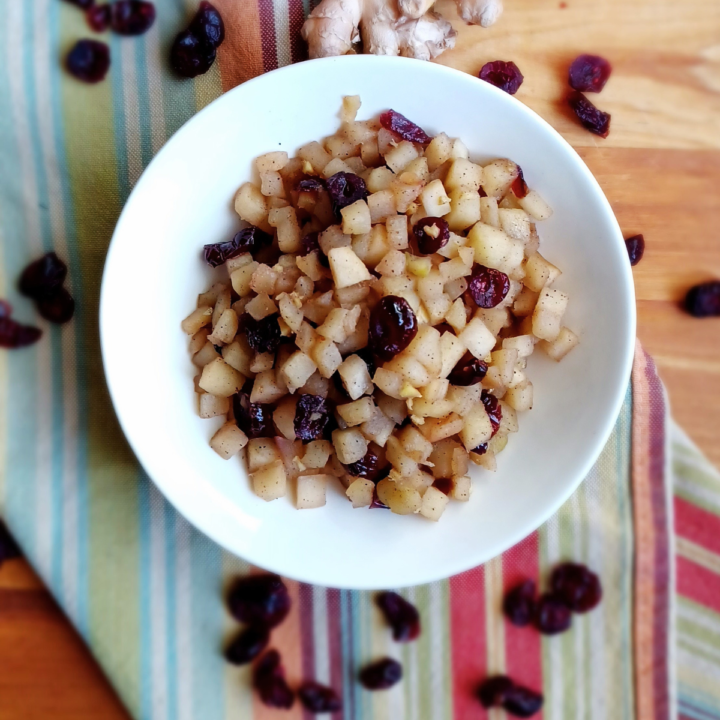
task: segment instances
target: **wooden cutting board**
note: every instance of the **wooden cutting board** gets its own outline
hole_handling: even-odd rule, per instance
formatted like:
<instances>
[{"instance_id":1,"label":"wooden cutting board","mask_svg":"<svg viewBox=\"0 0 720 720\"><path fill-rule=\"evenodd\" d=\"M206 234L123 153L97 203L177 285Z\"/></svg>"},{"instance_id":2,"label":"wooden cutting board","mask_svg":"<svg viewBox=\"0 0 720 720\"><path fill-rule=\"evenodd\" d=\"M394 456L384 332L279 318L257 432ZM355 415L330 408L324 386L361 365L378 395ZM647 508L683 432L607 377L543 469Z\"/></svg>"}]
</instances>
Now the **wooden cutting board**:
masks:
<instances>
[{"instance_id":1,"label":"wooden cutting board","mask_svg":"<svg viewBox=\"0 0 720 720\"><path fill-rule=\"evenodd\" d=\"M635 270L640 340L656 360L670 395L674 417L719 467L720 451L720 319L696 320L681 312L679 302L690 285L720 275L720 2L709 0L508 0L502 21L489 30L462 25L450 0L439 0L438 9L458 30L457 46L439 61L475 75L487 60L514 60L526 77L517 97L542 115L577 148L602 185L627 235L643 232L647 243L646 257ZM115 720L128 717L84 646L29 568L21 561L13 561L0 568L0 720ZM604 141L581 129L564 103L568 64L579 53L598 53L610 59L615 71L603 92L592 100L613 116L610 136Z\"/></svg>"}]
</instances>

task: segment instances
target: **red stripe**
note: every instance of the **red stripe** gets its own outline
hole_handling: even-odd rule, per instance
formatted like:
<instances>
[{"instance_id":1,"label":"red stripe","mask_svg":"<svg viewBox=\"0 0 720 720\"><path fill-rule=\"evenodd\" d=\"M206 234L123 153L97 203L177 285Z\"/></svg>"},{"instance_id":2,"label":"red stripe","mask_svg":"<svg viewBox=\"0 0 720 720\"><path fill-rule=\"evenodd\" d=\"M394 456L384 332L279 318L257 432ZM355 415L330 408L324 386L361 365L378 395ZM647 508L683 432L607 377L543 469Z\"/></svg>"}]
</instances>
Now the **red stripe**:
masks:
<instances>
[{"instance_id":1,"label":"red stripe","mask_svg":"<svg viewBox=\"0 0 720 720\"><path fill-rule=\"evenodd\" d=\"M301 35L301 28L305 18L302 0L288 0L289 24L289 31L291 50L291 57L293 62L299 62L307 59L308 55L306 46Z\"/></svg>"},{"instance_id":2,"label":"red stripe","mask_svg":"<svg viewBox=\"0 0 720 720\"><path fill-rule=\"evenodd\" d=\"M697 603L720 613L720 576L705 568L683 557L677 557L677 586L679 594Z\"/></svg>"},{"instance_id":3,"label":"red stripe","mask_svg":"<svg viewBox=\"0 0 720 720\"><path fill-rule=\"evenodd\" d=\"M713 553L720 555L720 519L715 515L680 498L676 497L674 501L675 513L675 527L677 535L687 539Z\"/></svg>"},{"instance_id":4,"label":"red stripe","mask_svg":"<svg viewBox=\"0 0 720 720\"><path fill-rule=\"evenodd\" d=\"M315 677L315 647L313 613L313 586L302 583L299 588L300 608L301 640L301 657L303 674L303 678L306 679ZM304 720L312 720L315 716L307 711L303 711L303 716Z\"/></svg>"},{"instance_id":5,"label":"red stripe","mask_svg":"<svg viewBox=\"0 0 720 720\"><path fill-rule=\"evenodd\" d=\"M650 415L649 420L650 484L655 534L655 616L653 620L654 630L654 666L656 671L654 676L655 716L658 720L669 718L672 712L670 705L669 688L670 671L668 665L670 602L670 594L673 590L668 581L671 575L670 566L669 520L665 482L665 432L666 410L663 389L652 360L648 355L646 369Z\"/></svg>"},{"instance_id":6,"label":"red stripe","mask_svg":"<svg viewBox=\"0 0 720 720\"><path fill-rule=\"evenodd\" d=\"M330 684L342 698L343 695L343 663L342 640L342 622L341 591L334 589L327 589L328 624L329 649L330 671ZM332 715L333 720L343 720L343 712L341 711ZM344 698L346 706L353 706L348 702L350 698Z\"/></svg>"},{"instance_id":7,"label":"red stripe","mask_svg":"<svg viewBox=\"0 0 720 720\"><path fill-rule=\"evenodd\" d=\"M539 692L543 691L542 652L541 635L531 628L520 628L505 620L505 637L507 674L519 684ZM534 533L502 556L504 594L524 580L532 579L538 582L539 574L539 542L538 533ZM535 717L542 718L542 712Z\"/></svg>"},{"instance_id":8,"label":"red stripe","mask_svg":"<svg viewBox=\"0 0 720 720\"><path fill-rule=\"evenodd\" d=\"M275 25L274 9L272 0L258 0L258 5L262 43L263 64L265 72L273 70L277 68L277 55Z\"/></svg>"},{"instance_id":9,"label":"red stripe","mask_svg":"<svg viewBox=\"0 0 720 720\"><path fill-rule=\"evenodd\" d=\"M484 568L480 567L454 577L450 581L451 648L452 660L454 719L459 720L486 720L489 714L481 707L474 694L479 683L485 676L487 668L484 574Z\"/></svg>"}]
</instances>

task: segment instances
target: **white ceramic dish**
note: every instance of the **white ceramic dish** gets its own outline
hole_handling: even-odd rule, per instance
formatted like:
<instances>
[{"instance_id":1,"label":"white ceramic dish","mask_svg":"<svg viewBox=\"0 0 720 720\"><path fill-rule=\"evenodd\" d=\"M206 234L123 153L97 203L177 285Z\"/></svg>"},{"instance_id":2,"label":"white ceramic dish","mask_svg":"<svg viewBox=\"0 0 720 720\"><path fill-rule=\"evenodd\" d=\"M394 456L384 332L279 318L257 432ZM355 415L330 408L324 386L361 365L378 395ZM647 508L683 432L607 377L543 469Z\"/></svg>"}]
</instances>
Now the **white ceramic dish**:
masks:
<instances>
[{"instance_id":1,"label":"white ceramic dish","mask_svg":"<svg viewBox=\"0 0 720 720\"><path fill-rule=\"evenodd\" d=\"M223 547L264 568L307 582L345 588L400 587L453 575L493 558L534 530L564 502L587 474L608 438L620 408L630 375L635 333L634 287L622 235L605 196L579 156L548 124L514 98L469 75L439 65L398 58L351 56L300 63L262 76L225 94L189 121L154 158L130 196L115 231L104 272L100 318L103 355L108 384L121 425L142 465L163 493L186 518ZM500 457L497 474L478 470L470 503L451 503L439 523L368 509L353 510L339 485L329 491L325 508L297 512L289 497L267 504L252 493L241 461L222 461L207 444L220 423L198 418L192 380L195 374L179 324L215 275L201 260L202 245L230 237L239 222L231 207L236 188L250 177L252 158L278 148L292 153L299 145L335 132L341 97L358 93L363 100L359 120L391 107L411 118L431 134L442 131L463 139L475 159L510 157L522 166L529 185L539 191L555 210L553 217L539 226L543 253L565 272L556 285L571 295L567 324L580 335L581 343L559 366L536 352L528 368L536 393L535 409L520 416L520 429Z\"/></svg>"}]
</instances>

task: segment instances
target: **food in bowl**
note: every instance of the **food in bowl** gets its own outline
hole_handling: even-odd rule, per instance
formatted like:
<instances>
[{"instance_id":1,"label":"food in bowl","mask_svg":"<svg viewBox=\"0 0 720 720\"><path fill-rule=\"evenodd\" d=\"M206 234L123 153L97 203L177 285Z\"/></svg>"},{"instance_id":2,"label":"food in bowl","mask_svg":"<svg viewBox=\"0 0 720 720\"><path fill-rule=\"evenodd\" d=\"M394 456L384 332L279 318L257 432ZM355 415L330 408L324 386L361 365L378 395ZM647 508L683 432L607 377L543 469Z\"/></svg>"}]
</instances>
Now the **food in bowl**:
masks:
<instances>
[{"instance_id":1,"label":"food in bowl","mask_svg":"<svg viewBox=\"0 0 720 720\"><path fill-rule=\"evenodd\" d=\"M397 514L417 513L437 521L450 500L468 501L472 486L468 471L470 461L490 471L518 425L517 414L533 407L533 385L526 373L528 358L538 346L557 362L578 344L578 337L562 323L569 296L552 286L561 271L541 254L536 224L553 213L545 201L526 185L520 166L503 158L483 165L471 161L465 144L442 133L433 137L392 109L371 120L356 121L360 98L344 98L339 131L322 142L308 142L292 158L279 150L256 157L257 180L240 186L233 204L245 226L229 241L205 246L205 261L223 273L182 323L198 373L195 382L201 418L228 417L209 444L225 460L244 450L254 491L267 502L285 496L294 484L298 509L324 506L327 484L340 481L354 507L388 507Z\"/></svg>"}]
</instances>

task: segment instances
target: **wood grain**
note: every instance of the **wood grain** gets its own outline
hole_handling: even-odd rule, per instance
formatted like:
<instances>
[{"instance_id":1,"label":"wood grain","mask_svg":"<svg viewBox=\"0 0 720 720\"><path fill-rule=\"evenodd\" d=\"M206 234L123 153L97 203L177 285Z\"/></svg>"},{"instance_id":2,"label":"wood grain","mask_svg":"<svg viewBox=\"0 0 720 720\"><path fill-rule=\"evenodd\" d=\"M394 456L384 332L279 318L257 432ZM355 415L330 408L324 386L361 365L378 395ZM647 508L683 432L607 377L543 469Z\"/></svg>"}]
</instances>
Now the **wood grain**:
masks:
<instances>
[{"instance_id":1,"label":"wood grain","mask_svg":"<svg viewBox=\"0 0 720 720\"><path fill-rule=\"evenodd\" d=\"M488 60L513 59L526 77L517 97L538 112L578 148L609 197L624 232L643 232L647 242L646 259L635 269L640 339L654 358L668 388L674 417L719 467L720 455L717 432L720 427L720 320L694 320L680 310L679 303L689 285L713 276L720 277L720 32L720 4L715 0L568 0L564 10L559 0L506 0L506 13L493 29L468 28L459 22L451 0L441 0L437 7L459 29L458 43L439 61L474 74ZM128 716L70 625L23 561L11 561L0 570L0 720L119 720ZM611 135L603 141L579 128L563 103L567 66L581 52L595 52L611 59L615 72L602 94L592 99L613 116Z\"/></svg>"}]
</instances>

